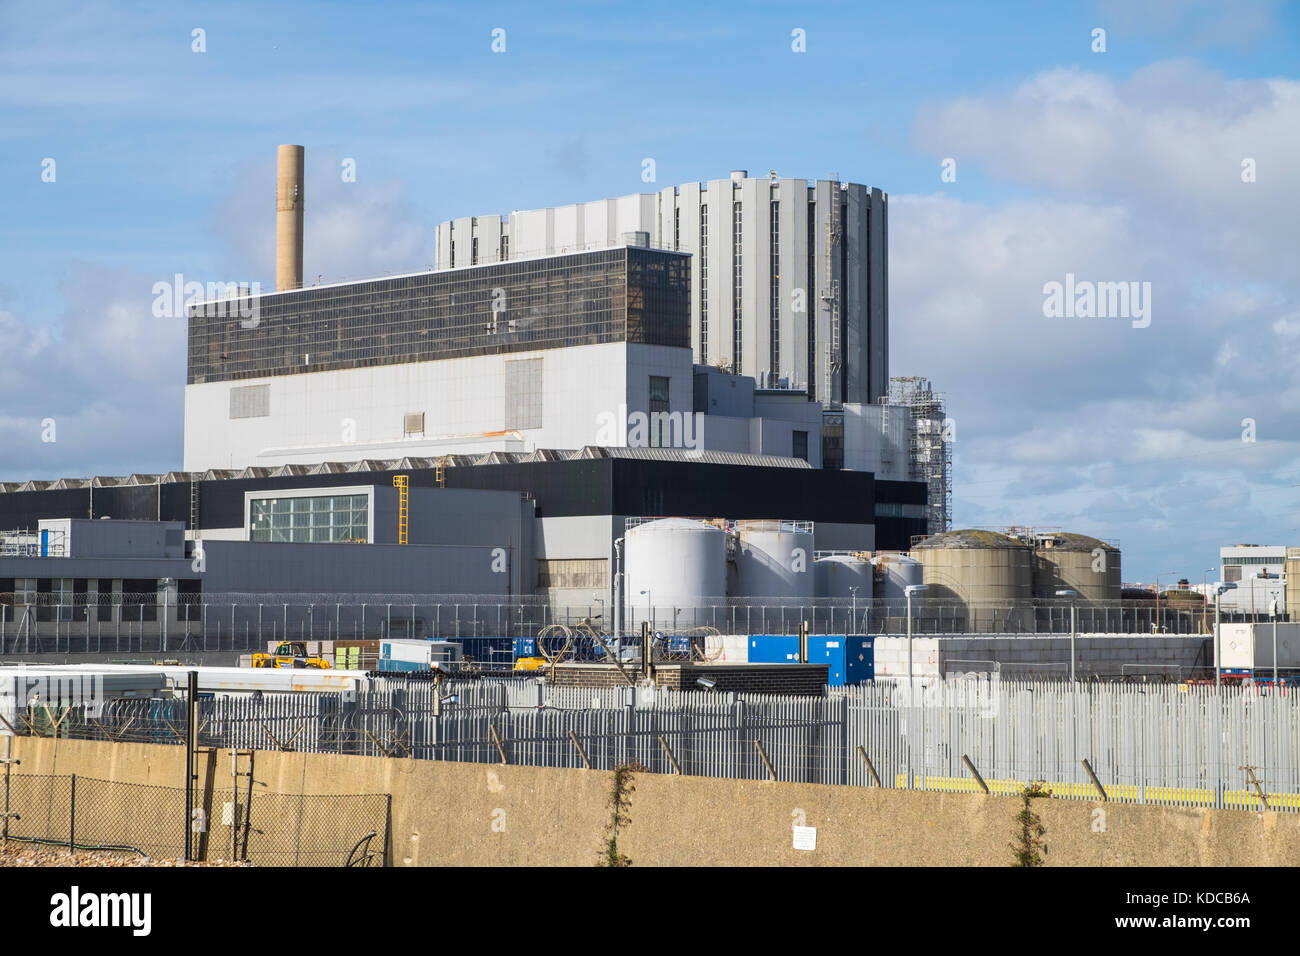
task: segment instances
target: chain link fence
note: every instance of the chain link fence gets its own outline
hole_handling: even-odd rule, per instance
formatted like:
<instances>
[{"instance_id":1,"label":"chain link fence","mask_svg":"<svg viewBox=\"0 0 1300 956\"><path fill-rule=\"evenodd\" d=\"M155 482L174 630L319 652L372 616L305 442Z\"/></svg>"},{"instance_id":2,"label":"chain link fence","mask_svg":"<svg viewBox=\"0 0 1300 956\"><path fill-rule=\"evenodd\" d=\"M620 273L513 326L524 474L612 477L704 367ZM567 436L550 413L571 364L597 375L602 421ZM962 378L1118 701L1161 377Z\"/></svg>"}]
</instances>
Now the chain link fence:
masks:
<instances>
[{"instance_id":1,"label":"chain link fence","mask_svg":"<svg viewBox=\"0 0 1300 956\"><path fill-rule=\"evenodd\" d=\"M150 859L183 859L187 851L187 827L191 857L199 861L241 861L264 867L381 865L387 840L388 800L387 795L313 795L266 793L253 788L244 791L196 785L193 808L188 819L185 789L104 780L77 775L48 775L13 773L5 767L2 839L54 845L80 850L112 850L137 853Z\"/></svg>"}]
</instances>

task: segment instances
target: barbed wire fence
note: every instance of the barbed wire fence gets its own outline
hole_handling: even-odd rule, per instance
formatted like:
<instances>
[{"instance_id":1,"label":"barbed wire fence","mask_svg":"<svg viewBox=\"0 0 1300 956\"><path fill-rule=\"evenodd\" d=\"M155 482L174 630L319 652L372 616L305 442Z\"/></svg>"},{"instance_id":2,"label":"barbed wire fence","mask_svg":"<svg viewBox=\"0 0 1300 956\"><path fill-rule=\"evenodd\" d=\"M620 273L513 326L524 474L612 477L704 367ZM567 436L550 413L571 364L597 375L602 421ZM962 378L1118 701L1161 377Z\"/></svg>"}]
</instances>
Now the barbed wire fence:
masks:
<instances>
[{"instance_id":1,"label":"barbed wire fence","mask_svg":"<svg viewBox=\"0 0 1300 956\"><path fill-rule=\"evenodd\" d=\"M513 640L534 638L551 628L583 629L613 639L613 619L602 597L583 605L557 605L544 596L298 593L208 593L31 591L0 593L0 654L63 653L177 653L263 650L272 641L369 640L386 638L433 638L466 641L479 646L481 660L507 658ZM647 622L653 631L680 639L695 634L796 635L804 623L812 634L905 634L909 628L905 603L886 599L806 598L728 597L693 607L628 604L619 625L620 639L635 637ZM1069 634L1072 608L1064 601L1035 600L1010 604L922 602L912 611L912 632L918 635L998 634ZM1080 633L1206 634L1213 625L1213 615L1202 606L1125 600L1079 605L1074 622Z\"/></svg>"},{"instance_id":2,"label":"barbed wire fence","mask_svg":"<svg viewBox=\"0 0 1300 956\"><path fill-rule=\"evenodd\" d=\"M997 679L996 675L955 680L922 679L835 689L824 697L684 691L646 685L594 688L553 686L537 681L400 681L354 694L272 694L197 701L197 739L200 747L362 755L391 758L610 770L633 761L657 773L926 790L1009 793L1033 780L1046 780L1057 797L1104 801L1300 812L1300 696L1280 688L1159 684L1077 684ZM56 723L34 721L25 732L91 739L180 745L184 739L184 700L133 700L108 703L95 718L71 710Z\"/></svg>"}]
</instances>

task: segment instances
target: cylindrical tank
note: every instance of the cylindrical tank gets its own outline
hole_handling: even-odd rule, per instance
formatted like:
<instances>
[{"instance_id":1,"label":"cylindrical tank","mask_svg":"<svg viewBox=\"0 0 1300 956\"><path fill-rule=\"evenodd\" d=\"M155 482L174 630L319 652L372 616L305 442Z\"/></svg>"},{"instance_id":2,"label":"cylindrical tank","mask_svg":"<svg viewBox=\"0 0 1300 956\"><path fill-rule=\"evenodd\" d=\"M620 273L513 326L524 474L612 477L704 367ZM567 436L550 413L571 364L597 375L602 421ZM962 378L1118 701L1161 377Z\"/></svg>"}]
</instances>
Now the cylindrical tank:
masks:
<instances>
[{"instance_id":1,"label":"cylindrical tank","mask_svg":"<svg viewBox=\"0 0 1300 956\"><path fill-rule=\"evenodd\" d=\"M1035 598L1057 600L1057 591L1071 589L1078 592L1078 604L1118 601L1121 596L1121 566L1119 549L1094 537L1072 533L1052 533L1038 535L1034 552L1033 575L1033 594Z\"/></svg>"},{"instance_id":2,"label":"cylindrical tank","mask_svg":"<svg viewBox=\"0 0 1300 956\"><path fill-rule=\"evenodd\" d=\"M967 529L934 535L914 545L910 554L922 563L927 614L941 618L947 613L952 613L952 629L980 632L1022 631L1032 629L1033 564L1031 548L1022 542L997 532Z\"/></svg>"},{"instance_id":3,"label":"cylindrical tank","mask_svg":"<svg viewBox=\"0 0 1300 956\"><path fill-rule=\"evenodd\" d=\"M632 629L649 618L653 627L693 627L708 623L713 619L710 609L726 606L726 532L715 525L694 519L664 518L640 524L628 530L625 536L625 622Z\"/></svg>"},{"instance_id":4,"label":"cylindrical tank","mask_svg":"<svg viewBox=\"0 0 1300 956\"><path fill-rule=\"evenodd\" d=\"M891 553L878 553L873 560L876 581L875 591L876 597L888 602L891 607L897 602L905 602L905 589L910 586L923 584L922 566L920 562L906 555Z\"/></svg>"},{"instance_id":5,"label":"cylindrical tank","mask_svg":"<svg viewBox=\"0 0 1300 956\"><path fill-rule=\"evenodd\" d=\"M752 520L736 522L736 579L731 596L752 598L769 605L787 605L801 602L810 603L815 591L814 572L814 536L811 522Z\"/></svg>"},{"instance_id":6,"label":"cylindrical tank","mask_svg":"<svg viewBox=\"0 0 1300 956\"><path fill-rule=\"evenodd\" d=\"M277 152L276 223L276 291L302 288L303 282L304 162L304 148L299 145L280 145Z\"/></svg>"},{"instance_id":7,"label":"cylindrical tank","mask_svg":"<svg viewBox=\"0 0 1300 956\"><path fill-rule=\"evenodd\" d=\"M819 598L838 598L855 599L860 602L870 602L874 596L873 567L869 561L854 555L836 555L822 556L815 561L815 595Z\"/></svg>"}]
</instances>

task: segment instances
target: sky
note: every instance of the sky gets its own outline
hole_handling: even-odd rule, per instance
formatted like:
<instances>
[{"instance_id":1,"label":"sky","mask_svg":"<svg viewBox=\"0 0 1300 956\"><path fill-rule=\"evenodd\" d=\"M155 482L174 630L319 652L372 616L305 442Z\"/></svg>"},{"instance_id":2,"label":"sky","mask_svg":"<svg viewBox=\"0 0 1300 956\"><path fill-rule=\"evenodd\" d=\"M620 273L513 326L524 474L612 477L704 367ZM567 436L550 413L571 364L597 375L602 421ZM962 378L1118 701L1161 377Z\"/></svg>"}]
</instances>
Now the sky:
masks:
<instances>
[{"instance_id":1,"label":"sky","mask_svg":"<svg viewBox=\"0 0 1300 956\"><path fill-rule=\"evenodd\" d=\"M307 146L306 277L331 280L429 268L437 221L642 192L744 170L866 183L890 194L890 374L927 376L945 396L954 436L953 527L1029 525L1094 534L1122 547L1124 581L1213 578L1221 545L1300 543L1300 3L1108 0L1092 3L747 3L743 4L27 3L0 2L0 481L169 471L181 468L185 347L184 319L153 316L155 282L187 279L274 283L274 151L281 142ZM1046 287L1076 282L1139 283L1146 316L1048 315ZM656 183L642 182L643 159L655 159Z\"/></svg>"}]
</instances>

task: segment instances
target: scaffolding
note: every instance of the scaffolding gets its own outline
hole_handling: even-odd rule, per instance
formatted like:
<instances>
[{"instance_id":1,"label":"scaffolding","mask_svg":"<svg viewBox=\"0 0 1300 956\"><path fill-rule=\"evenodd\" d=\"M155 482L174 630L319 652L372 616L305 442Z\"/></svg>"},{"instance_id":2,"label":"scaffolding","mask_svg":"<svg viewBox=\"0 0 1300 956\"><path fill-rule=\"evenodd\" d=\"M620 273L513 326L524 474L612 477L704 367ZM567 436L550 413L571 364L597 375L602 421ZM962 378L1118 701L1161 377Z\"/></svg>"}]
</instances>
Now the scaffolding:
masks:
<instances>
[{"instance_id":1,"label":"scaffolding","mask_svg":"<svg viewBox=\"0 0 1300 956\"><path fill-rule=\"evenodd\" d=\"M891 377L887 405L907 406L912 414L908 437L909 476L911 480L925 482L927 486L926 516L929 534L935 534L949 530L951 519L951 493L952 451L946 428L943 394L934 391L928 379L923 377Z\"/></svg>"}]
</instances>

